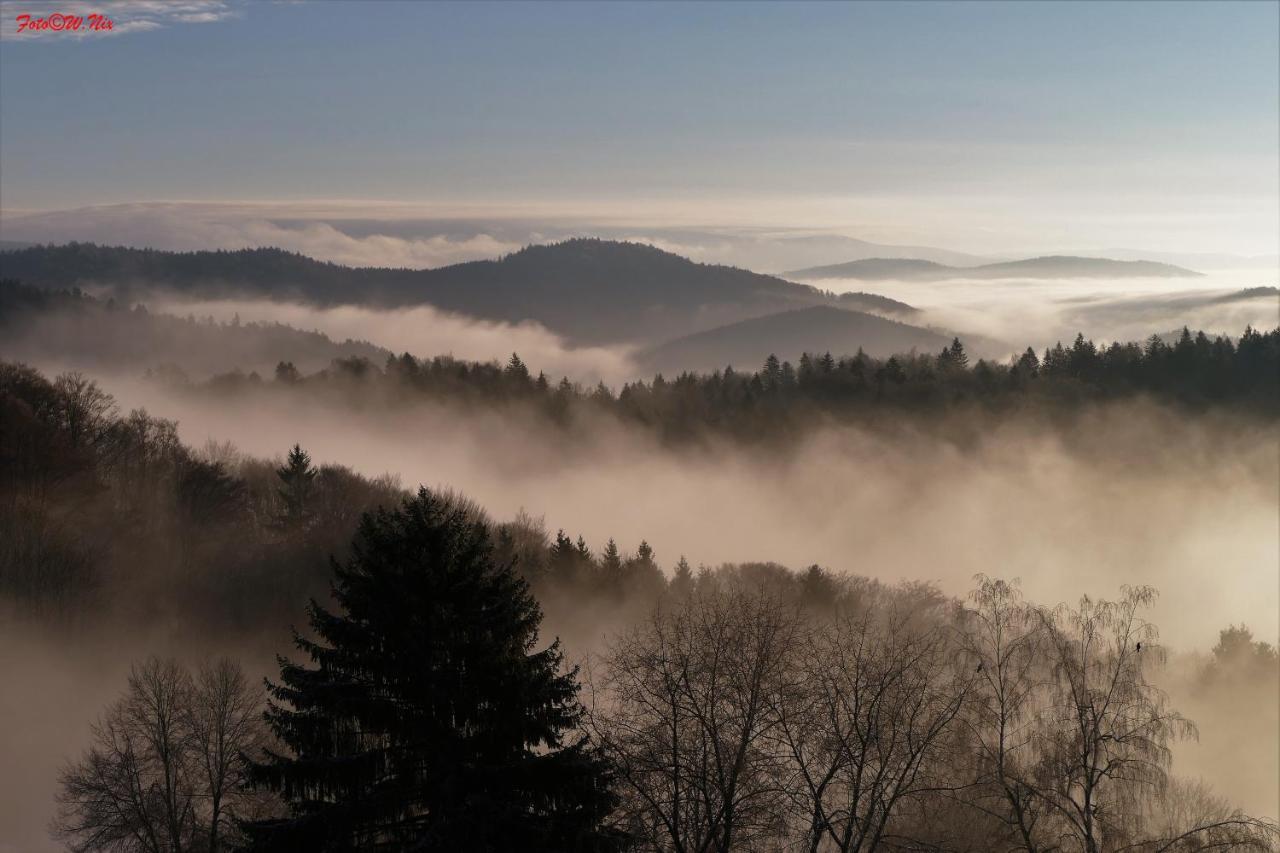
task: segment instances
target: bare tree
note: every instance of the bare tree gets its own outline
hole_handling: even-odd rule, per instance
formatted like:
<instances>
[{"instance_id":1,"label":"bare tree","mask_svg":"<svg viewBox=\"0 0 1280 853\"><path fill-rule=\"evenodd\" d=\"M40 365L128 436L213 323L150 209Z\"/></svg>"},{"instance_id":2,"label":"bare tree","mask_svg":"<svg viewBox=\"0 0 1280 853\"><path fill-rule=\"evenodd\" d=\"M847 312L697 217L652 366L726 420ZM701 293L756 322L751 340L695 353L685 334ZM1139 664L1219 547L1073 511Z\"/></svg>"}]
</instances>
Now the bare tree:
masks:
<instances>
[{"instance_id":1,"label":"bare tree","mask_svg":"<svg viewBox=\"0 0 1280 853\"><path fill-rule=\"evenodd\" d=\"M186 707L186 725L190 740L189 745L200 779L199 785L207 798L203 822L206 826L209 851L223 850L225 839L235 837L235 818L257 816L262 797L244 786L242 754L255 752L263 744L262 709L259 695L249 684L239 666L227 658L202 664L193 681L191 700Z\"/></svg>"},{"instance_id":2,"label":"bare tree","mask_svg":"<svg viewBox=\"0 0 1280 853\"><path fill-rule=\"evenodd\" d=\"M1037 796L1035 787L1028 780L1038 759L1040 702L1046 687L1044 660L1045 637L1037 612L1024 602L1016 584L979 575L976 588L969 596L970 607L960 610L958 621L958 643L974 669L975 688L965 720L978 753L977 778L968 801L986 814L994 816L1009 829L1018 849L1033 853L1040 850L1037 831L1048 807Z\"/></svg>"},{"instance_id":3,"label":"bare tree","mask_svg":"<svg viewBox=\"0 0 1280 853\"><path fill-rule=\"evenodd\" d=\"M124 695L110 706L92 730L92 745L78 762L68 764L61 773L54 833L76 851L144 851L148 853L176 853L230 849L230 839L223 829L233 814L242 765L239 755L259 743L258 700L236 665L225 660L201 669L196 679L176 661L153 658L133 668Z\"/></svg>"},{"instance_id":4,"label":"bare tree","mask_svg":"<svg viewBox=\"0 0 1280 853\"><path fill-rule=\"evenodd\" d=\"M1115 847L1116 853L1185 853L1232 850L1268 853L1280 848L1280 829L1275 822L1250 817L1214 795L1201 783L1169 778L1157 797L1147 798L1143 818L1147 838Z\"/></svg>"},{"instance_id":5,"label":"bare tree","mask_svg":"<svg viewBox=\"0 0 1280 853\"><path fill-rule=\"evenodd\" d=\"M1120 600L1113 602L1082 597L1078 607L1038 611L1047 642L1051 678L1051 704L1043 714L1042 751L1035 792L1061 820L1061 831L1087 853L1115 847L1115 839L1132 837L1140 830L1139 799L1163 786L1170 757L1169 743L1176 738L1195 736L1194 724L1168 707L1163 693L1146 681L1146 667L1164 659L1162 649L1156 645L1157 630L1139 614L1154 601L1155 591L1149 587L1125 588Z\"/></svg>"},{"instance_id":6,"label":"bare tree","mask_svg":"<svg viewBox=\"0 0 1280 853\"><path fill-rule=\"evenodd\" d=\"M764 593L704 591L693 594L670 611L656 611L647 624L616 641L606 660L607 675L593 706L589 725L612 759L623 787L625 819L658 849L689 853L750 849L782 834L784 822L781 758L770 735L778 723L771 698L781 682L798 626L795 610Z\"/></svg>"},{"instance_id":7,"label":"bare tree","mask_svg":"<svg viewBox=\"0 0 1280 853\"><path fill-rule=\"evenodd\" d=\"M58 376L54 382L55 396L55 420L65 431L73 446L78 447L84 445L93 446L101 440L116 408L114 399L99 388L97 384L78 372L68 372Z\"/></svg>"},{"instance_id":8,"label":"bare tree","mask_svg":"<svg viewBox=\"0 0 1280 853\"><path fill-rule=\"evenodd\" d=\"M792 763L795 780L789 787L805 818L804 839L807 850L870 851L882 849L889 839L893 819L907 802L952 787L945 756L973 680L958 668L947 636L937 627L923 626L892 612L880 620L870 615L840 616L809 631L789 688L780 694L778 735Z\"/></svg>"}]
</instances>

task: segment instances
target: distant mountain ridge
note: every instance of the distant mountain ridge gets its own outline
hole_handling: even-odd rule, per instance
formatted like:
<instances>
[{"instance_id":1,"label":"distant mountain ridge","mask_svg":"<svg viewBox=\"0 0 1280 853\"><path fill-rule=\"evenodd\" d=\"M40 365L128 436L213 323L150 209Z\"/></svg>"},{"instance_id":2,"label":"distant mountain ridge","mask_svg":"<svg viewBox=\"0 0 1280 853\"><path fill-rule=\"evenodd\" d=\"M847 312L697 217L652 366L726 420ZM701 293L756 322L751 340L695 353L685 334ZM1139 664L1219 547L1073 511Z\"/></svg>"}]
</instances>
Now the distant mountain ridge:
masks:
<instances>
[{"instance_id":1,"label":"distant mountain ridge","mask_svg":"<svg viewBox=\"0 0 1280 853\"><path fill-rule=\"evenodd\" d=\"M857 260L846 263L795 270L783 274L792 277L812 280L836 278L867 280L920 280L933 281L958 278L979 279L1024 278L1069 278L1200 277L1202 273L1169 264L1139 260L1118 260L1069 256L1045 256L1035 258L970 266L951 266L926 260L899 258L877 258Z\"/></svg>"},{"instance_id":2,"label":"distant mountain ridge","mask_svg":"<svg viewBox=\"0 0 1280 853\"><path fill-rule=\"evenodd\" d=\"M298 300L322 305L357 304L389 308L422 303L470 316L515 323L533 319L575 344L652 343L752 317L834 301L834 296L816 288L733 267L698 263L645 244L579 238L553 244L531 246L496 260L474 261L434 269L350 268L275 249L175 252L78 244L30 247L0 253L0 275L43 287L107 287L127 298L131 292L160 288L205 298L248 296Z\"/></svg>"},{"instance_id":3,"label":"distant mountain ridge","mask_svg":"<svg viewBox=\"0 0 1280 853\"><path fill-rule=\"evenodd\" d=\"M684 370L708 371L731 366L738 370L757 370L768 355L775 354L779 359L795 361L804 352L830 352L834 355L852 355L860 348L872 356L885 357L914 349L931 351L940 349L951 342L951 338L936 332L866 313L821 305L745 320L671 341L640 354L637 361L649 372L673 373Z\"/></svg>"}]
</instances>

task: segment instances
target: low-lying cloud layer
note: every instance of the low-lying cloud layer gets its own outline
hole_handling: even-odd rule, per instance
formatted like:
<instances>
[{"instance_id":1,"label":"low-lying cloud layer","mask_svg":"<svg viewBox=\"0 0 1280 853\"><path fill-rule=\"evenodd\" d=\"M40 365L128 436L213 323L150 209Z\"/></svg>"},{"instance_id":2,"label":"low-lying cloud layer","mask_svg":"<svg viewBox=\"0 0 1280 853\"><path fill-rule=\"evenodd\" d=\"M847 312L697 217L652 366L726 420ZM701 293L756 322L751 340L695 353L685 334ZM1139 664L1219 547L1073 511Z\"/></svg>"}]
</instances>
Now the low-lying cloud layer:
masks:
<instances>
[{"instance_id":1,"label":"low-lying cloud layer","mask_svg":"<svg viewBox=\"0 0 1280 853\"><path fill-rule=\"evenodd\" d=\"M535 372L542 369L554 382L564 375L578 382L615 384L634 378L635 370L628 347L570 347L558 336L534 321L515 324L482 320L441 311L426 305L390 310L351 306L317 308L301 304L263 300L226 300L192 301L157 295L146 303L150 309L183 316L210 317L224 323L237 317L246 322L277 322L305 330L318 330L337 342L348 339L369 341L397 353L407 352L418 357L445 355L472 361L506 360L514 352Z\"/></svg>"},{"instance_id":2,"label":"low-lying cloud layer","mask_svg":"<svg viewBox=\"0 0 1280 853\"><path fill-rule=\"evenodd\" d=\"M924 312L911 321L996 339L1019 351L1029 345L1040 349L1059 341L1069 344L1078 332L1097 342L1144 340L1152 334L1165 334L1188 326L1193 332L1202 329L1208 334L1239 335L1247 325L1267 329L1280 325L1280 295L1262 292L1246 298L1229 298L1248 288L1275 287L1280 281L1275 269L1215 271L1202 278L1172 279L1020 279L982 280L954 279L932 282L907 281L823 280L817 284L837 292L869 291L911 304Z\"/></svg>"},{"instance_id":3,"label":"low-lying cloud layer","mask_svg":"<svg viewBox=\"0 0 1280 853\"><path fill-rule=\"evenodd\" d=\"M632 547L646 537L670 566L682 552L696 563L771 559L792 565L821 564L881 578L932 579L958 593L977 572L1024 577L1029 595L1044 601L1113 592L1121 583L1152 583L1165 592L1160 612L1175 647L1206 648L1222 626L1244 619L1266 637L1280 634L1274 567L1279 559L1276 482L1280 474L1280 452L1262 424L1208 416L1192 418L1135 404L1086 411L1072 427L1051 429L1019 419L980 430L978 440L955 443L902 426L891 436L849 428L828 428L783 453L752 452L726 447L690 453L658 448L649 437L604 419L570 435L544 428L536 419L459 411L435 405L403 405L366 414L334 409L306 397L263 395L242 400L170 396L156 386L108 381L124 403L177 419L185 442L230 441L250 454L274 456L299 441L321 462L342 462L366 474L398 473L406 484L449 485L465 492L502 519L524 509L600 544L610 535ZM957 415L960 434L973 435L972 426Z\"/></svg>"},{"instance_id":4,"label":"low-lying cloud layer","mask_svg":"<svg viewBox=\"0 0 1280 853\"><path fill-rule=\"evenodd\" d=\"M122 407L144 406L156 415L178 419L181 439L198 448L208 440L231 441L245 453L277 457L298 441L318 464L341 463L367 474L396 473L409 488L421 483L459 489L504 521L523 509L599 549L610 536L627 552L647 539L668 571L682 553L696 565L772 559L798 568L814 563L883 580L932 580L948 593L963 594L976 573L1021 578L1029 599L1049 604L1087 594L1114 598L1121 584L1153 584L1163 593L1153 615L1165 643L1177 651L1207 650L1227 624L1245 622L1263 639L1280 633L1275 567L1280 560L1280 450L1266 424L1211 413L1197 416L1135 403L1092 408L1053 426L1035 417L974 421L962 411L921 431L906 421L883 430L828 426L791 447L723 445L686 452L657 446L652 436L603 417L564 432L517 408L491 412L398 400L357 410L286 391L228 397L176 394L157 385L103 375ZM90 720L122 683L127 661L155 652L193 654L211 650L174 647L175 625L135 626L101 641L91 636L13 636L0 612L0 662L21 695L46 697L49 706L0 704L0 731L24 733L4 744L25 782L0 808L19 850L54 849L44 837L60 756L73 754L84 742ZM1257 814L1273 813L1277 792L1273 737L1260 710L1209 696L1179 694L1177 706L1201 718L1201 743L1178 750L1177 771L1203 776L1218 792ZM229 637L216 651L243 655L249 669L266 674L272 661ZM574 658L590 650L580 641L567 650ZM1262 756L1242 770L1240 756ZM550 622L547 639L562 629Z\"/></svg>"},{"instance_id":5,"label":"low-lying cloud layer","mask_svg":"<svg viewBox=\"0 0 1280 853\"><path fill-rule=\"evenodd\" d=\"M273 246L346 265L423 268L497 257L528 245L585 236L644 242L701 262L727 264L766 273L869 258L915 258L962 266L1040 254L1064 254L1163 261L1199 269L1276 268L1277 256L1242 257L1219 253L1176 253L1126 249L1071 249L1051 245L1013 250L966 252L932 246L916 231L879 227L870 221L842 227L814 224L834 212L820 205L811 210L747 204L703 210L694 204L682 204L677 208L640 202L626 206L405 204L347 201L275 203L144 202L44 211L0 210L0 239L23 242L82 241L183 251ZM733 212L773 216L773 223L735 219Z\"/></svg>"}]
</instances>

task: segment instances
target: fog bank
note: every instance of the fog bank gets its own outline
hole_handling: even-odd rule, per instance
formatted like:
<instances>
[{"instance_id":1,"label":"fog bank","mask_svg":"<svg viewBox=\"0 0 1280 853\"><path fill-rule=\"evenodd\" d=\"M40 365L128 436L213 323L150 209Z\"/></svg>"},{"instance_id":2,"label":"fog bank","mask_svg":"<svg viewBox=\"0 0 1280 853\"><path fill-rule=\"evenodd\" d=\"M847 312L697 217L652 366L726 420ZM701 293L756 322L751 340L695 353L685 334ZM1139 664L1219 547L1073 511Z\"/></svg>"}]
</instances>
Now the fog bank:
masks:
<instances>
[{"instance_id":1,"label":"fog bank","mask_svg":"<svg viewBox=\"0 0 1280 853\"><path fill-rule=\"evenodd\" d=\"M937 580L947 592L961 592L975 573L1023 577L1030 598L1058 602L1085 593L1107 595L1124 583L1156 585L1164 593L1156 616L1175 648L1208 648L1221 627L1244 619L1264 638L1280 634L1280 597L1274 579L1280 556L1280 450L1266 424L1218 415L1189 416L1138 402L1090 408L1068 428L1017 417L981 426L978 440L947 441L945 427L918 433L908 422L878 432L830 426L785 451L723 447L679 451L657 447L652 437L604 418L565 434L534 418L477 409L468 413L426 402L359 412L299 395L266 393L234 401L170 394L150 383L106 381L124 406L144 406L154 414L176 418L184 442L229 441L251 455L276 456L298 441L320 462L340 462L368 475L398 473L406 485L450 486L466 493L500 519L523 509L600 547L610 535L628 548L647 538L668 568L683 553L693 562L773 560L797 567L814 563L884 579ZM968 423L956 435L975 435Z\"/></svg>"},{"instance_id":2,"label":"fog bank","mask_svg":"<svg viewBox=\"0 0 1280 853\"><path fill-rule=\"evenodd\" d=\"M514 351L534 370L544 370L553 382L564 376L579 382L616 384L636 377L629 347L570 347L562 338L533 320L517 324L485 320L442 311L428 305L391 309L380 309L351 305L323 308L297 303L257 299L189 300L170 294L154 294L145 301L149 309L181 316L211 317L224 324L238 317L245 322L281 323L298 329L319 331L337 342L347 340L370 341L397 354L407 352L419 358L446 355L469 361L507 360Z\"/></svg>"}]
</instances>

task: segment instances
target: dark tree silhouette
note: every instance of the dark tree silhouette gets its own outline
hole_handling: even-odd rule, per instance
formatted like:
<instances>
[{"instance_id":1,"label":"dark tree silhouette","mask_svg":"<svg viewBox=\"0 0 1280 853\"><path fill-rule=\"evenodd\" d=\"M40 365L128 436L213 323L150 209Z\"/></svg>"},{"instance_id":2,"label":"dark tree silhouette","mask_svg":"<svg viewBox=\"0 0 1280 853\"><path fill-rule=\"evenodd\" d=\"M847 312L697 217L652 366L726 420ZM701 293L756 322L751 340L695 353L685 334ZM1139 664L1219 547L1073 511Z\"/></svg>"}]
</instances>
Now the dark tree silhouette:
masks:
<instances>
[{"instance_id":1,"label":"dark tree silhouette","mask_svg":"<svg viewBox=\"0 0 1280 853\"><path fill-rule=\"evenodd\" d=\"M285 465L275 472L283 485L277 491L284 505L283 511L277 516L277 524L281 530L295 531L306 526L312 515L310 507L314 493L314 481L318 472L311 464L310 456L296 443L288 455Z\"/></svg>"},{"instance_id":2,"label":"dark tree silhouette","mask_svg":"<svg viewBox=\"0 0 1280 853\"><path fill-rule=\"evenodd\" d=\"M561 674L562 656L557 643L534 652L541 613L524 582L508 564L495 563L488 528L461 505L423 489L396 511L380 510L363 518L348 563L334 563L336 612L313 601L308 611L317 640L296 636L295 643L314 663L313 667L282 660L280 683L270 685L269 725L293 754L273 754L250 770L255 784L279 792L290 806L288 817L247 826L257 849L288 850L412 849L419 850L506 850L517 839L521 850L580 850L608 848L615 838L600 826L613 805L605 765L584 739L568 740L581 718L576 670Z\"/></svg>"}]
</instances>

